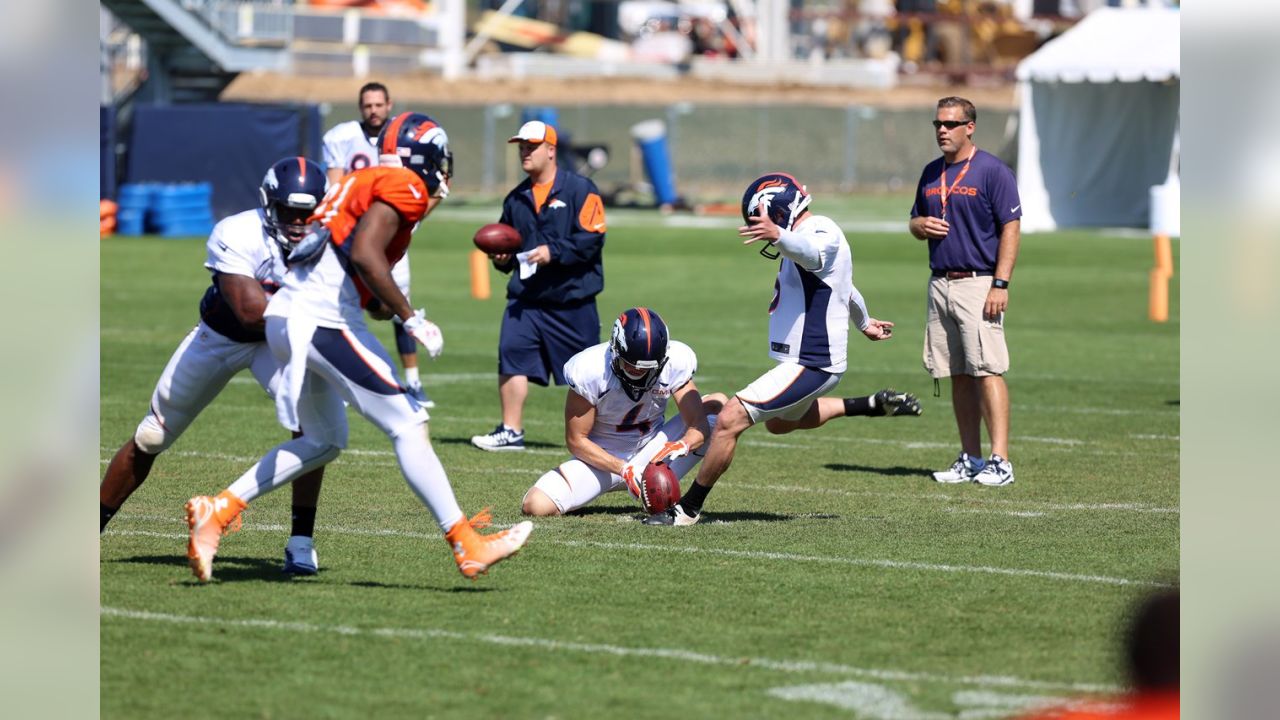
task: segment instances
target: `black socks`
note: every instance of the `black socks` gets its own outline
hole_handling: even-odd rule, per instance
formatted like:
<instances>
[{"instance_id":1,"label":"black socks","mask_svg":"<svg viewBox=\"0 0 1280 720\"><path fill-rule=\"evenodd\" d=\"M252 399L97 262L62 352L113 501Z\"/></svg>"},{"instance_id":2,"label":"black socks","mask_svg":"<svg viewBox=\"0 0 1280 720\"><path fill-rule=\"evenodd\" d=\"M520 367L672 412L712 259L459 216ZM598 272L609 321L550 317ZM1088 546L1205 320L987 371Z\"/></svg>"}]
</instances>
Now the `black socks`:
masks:
<instances>
[{"instance_id":1,"label":"black socks","mask_svg":"<svg viewBox=\"0 0 1280 720\"><path fill-rule=\"evenodd\" d=\"M316 507L305 507L293 505L291 518L292 522L291 536L299 536L312 537L314 532L314 528L316 512Z\"/></svg>"},{"instance_id":2,"label":"black socks","mask_svg":"<svg viewBox=\"0 0 1280 720\"><path fill-rule=\"evenodd\" d=\"M696 482L692 482L680 500L679 505L684 509L685 513L691 516L695 516L699 513L704 502L711 488L706 487L701 485Z\"/></svg>"},{"instance_id":3,"label":"black socks","mask_svg":"<svg viewBox=\"0 0 1280 720\"><path fill-rule=\"evenodd\" d=\"M884 408L876 406L875 401L875 395L870 396L847 398L843 399L844 407L844 414L847 416L882 416L885 412Z\"/></svg>"}]
</instances>

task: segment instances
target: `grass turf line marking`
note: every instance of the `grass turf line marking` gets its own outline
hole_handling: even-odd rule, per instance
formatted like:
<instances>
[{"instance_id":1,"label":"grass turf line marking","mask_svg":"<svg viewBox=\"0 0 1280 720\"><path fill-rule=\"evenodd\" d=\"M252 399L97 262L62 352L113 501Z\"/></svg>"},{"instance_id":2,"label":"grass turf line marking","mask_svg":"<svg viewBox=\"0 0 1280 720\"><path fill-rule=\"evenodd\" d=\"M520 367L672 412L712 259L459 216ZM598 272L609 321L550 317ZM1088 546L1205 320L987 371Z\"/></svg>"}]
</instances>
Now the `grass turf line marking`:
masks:
<instances>
[{"instance_id":1,"label":"grass turf line marking","mask_svg":"<svg viewBox=\"0 0 1280 720\"><path fill-rule=\"evenodd\" d=\"M645 552L670 552L690 554L707 554L734 558L779 560L789 562L807 562L939 572L989 574L1117 585L1167 588L1172 586L1166 583L1147 580L1024 569L980 566L953 565L882 559L811 556L763 551L747 551L687 546L669 546L634 543L615 543L595 541L568 541L546 540L543 542L573 547L595 547L612 550L635 550Z\"/></svg>"},{"instance_id":2,"label":"grass turf line marking","mask_svg":"<svg viewBox=\"0 0 1280 720\"><path fill-rule=\"evenodd\" d=\"M572 642L546 638L470 633L431 628L362 628L343 625L327 625L259 618L221 618L172 614L103 606L99 613L104 617L143 621L206 625L222 628L235 627L297 632L423 640L439 639L486 643L493 645L629 657L654 658L707 665L731 667L752 667L788 673L821 673L893 681L939 683L985 687L1019 687L1097 693L1119 692L1119 688L1102 684L1032 680L1009 676L949 676L926 673L865 668L835 663L750 657L726 657L680 649L632 647L603 644Z\"/></svg>"},{"instance_id":3,"label":"grass turf line marking","mask_svg":"<svg viewBox=\"0 0 1280 720\"><path fill-rule=\"evenodd\" d=\"M848 496L860 496L897 499L973 503L980 505L995 504L1040 511L1122 511L1164 514L1180 514L1180 508L1159 507L1143 503L1055 503L1043 501L1022 501L1005 499L932 493L891 493L868 490L864 491L829 488L818 488L790 485L761 485L735 482L725 487L749 490L761 490L783 492L799 492Z\"/></svg>"},{"instance_id":4,"label":"grass turf line marking","mask_svg":"<svg viewBox=\"0 0 1280 720\"><path fill-rule=\"evenodd\" d=\"M761 551L751 551L693 546L669 546L638 543L621 543L594 541L540 539L540 543L579 548L593 548L647 552L664 552L696 555L701 554L752 560L774 560L788 562L805 562L919 571L976 574L987 574L1112 585L1167 588L1172 585L1155 581L1039 570L985 566L953 565L884 559L817 556ZM317 531L338 534L377 537L401 537L419 539L439 539L440 533L425 533L387 529L369 529L323 526L318 526ZM135 535L181 539L189 537L184 533L156 533L149 531L119 530L107 530L107 535ZM244 523L241 531L265 531L282 532L288 529L285 525Z\"/></svg>"}]
</instances>

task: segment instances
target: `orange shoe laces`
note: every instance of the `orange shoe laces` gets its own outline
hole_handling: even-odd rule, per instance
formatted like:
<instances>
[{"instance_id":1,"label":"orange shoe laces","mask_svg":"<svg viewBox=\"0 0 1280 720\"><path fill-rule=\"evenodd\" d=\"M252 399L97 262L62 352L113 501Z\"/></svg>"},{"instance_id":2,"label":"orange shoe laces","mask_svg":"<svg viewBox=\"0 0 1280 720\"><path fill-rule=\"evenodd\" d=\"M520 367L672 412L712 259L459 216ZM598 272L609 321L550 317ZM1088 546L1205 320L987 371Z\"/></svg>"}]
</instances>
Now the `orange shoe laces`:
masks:
<instances>
[{"instance_id":1,"label":"orange shoe laces","mask_svg":"<svg viewBox=\"0 0 1280 720\"><path fill-rule=\"evenodd\" d=\"M492 522L491 507L485 507L475 515L468 519L468 523L472 528L477 530L489 527Z\"/></svg>"}]
</instances>

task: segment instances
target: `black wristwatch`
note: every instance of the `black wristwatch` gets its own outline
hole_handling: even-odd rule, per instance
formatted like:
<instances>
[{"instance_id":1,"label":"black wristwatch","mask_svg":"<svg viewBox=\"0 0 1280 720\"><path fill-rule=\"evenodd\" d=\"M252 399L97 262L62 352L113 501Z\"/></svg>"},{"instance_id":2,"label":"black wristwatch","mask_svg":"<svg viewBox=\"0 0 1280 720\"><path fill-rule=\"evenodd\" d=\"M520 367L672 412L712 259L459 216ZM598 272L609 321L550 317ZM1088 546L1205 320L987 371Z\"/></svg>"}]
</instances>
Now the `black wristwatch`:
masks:
<instances>
[{"instance_id":1,"label":"black wristwatch","mask_svg":"<svg viewBox=\"0 0 1280 720\"><path fill-rule=\"evenodd\" d=\"M992 287L998 289L1008 289L1009 285L1010 284L1008 280L998 278L994 278L992 282Z\"/></svg>"}]
</instances>

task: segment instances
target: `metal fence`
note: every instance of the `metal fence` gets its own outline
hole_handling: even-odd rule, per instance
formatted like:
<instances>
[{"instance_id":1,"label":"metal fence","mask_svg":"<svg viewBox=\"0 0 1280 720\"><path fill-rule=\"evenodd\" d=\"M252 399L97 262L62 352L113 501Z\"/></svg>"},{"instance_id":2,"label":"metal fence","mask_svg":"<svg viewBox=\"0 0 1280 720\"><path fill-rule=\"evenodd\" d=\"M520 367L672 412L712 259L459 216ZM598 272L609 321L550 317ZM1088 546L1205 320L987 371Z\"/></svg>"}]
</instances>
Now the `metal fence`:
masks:
<instances>
[{"instance_id":1,"label":"metal fence","mask_svg":"<svg viewBox=\"0 0 1280 720\"><path fill-rule=\"evenodd\" d=\"M697 201L734 198L748 180L773 169L791 172L817 192L913 188L924 165L939 154L933 139L933 107L891 111L867 107L761 106L680 103L672 105L605 106L583 105L558 107L560 133L575 145L602 144L609 146L610 163L591 177L605 191L646 186L641 161L629 132L632 124L655 118L665 120L678 191ZM503 194L523 178L515 148L505 142L520 124L521 108L511 105L431 107L420 103L401 103L396 110L423 111L435 117L448 131L457 171L453 186L458 193ZM980 111L975 143L1014 165L1015 129L1011 110ZM355 107L333 107L325 120L325 128L357 117Z\"/></svg>"}]
</instances>

